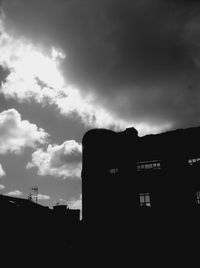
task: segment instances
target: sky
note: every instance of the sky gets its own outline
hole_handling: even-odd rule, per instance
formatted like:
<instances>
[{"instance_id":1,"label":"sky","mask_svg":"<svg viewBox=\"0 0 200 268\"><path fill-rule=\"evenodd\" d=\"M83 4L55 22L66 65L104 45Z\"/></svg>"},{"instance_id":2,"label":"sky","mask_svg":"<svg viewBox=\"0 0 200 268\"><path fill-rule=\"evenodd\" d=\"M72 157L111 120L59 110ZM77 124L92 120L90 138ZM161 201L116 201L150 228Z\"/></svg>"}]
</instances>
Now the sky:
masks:
<instances>
[{"instance_id":1,"label":"sky","mask_svg":"<svg viewBox=\"0 0 200 268\"><path fill-rule=\"evenodd\" d=\"M125 0L2 0L0 7L0 154L0 193L26 198L34 185L39 187L39 203L46 205L51 205L57 202L64 204L68 203L72 208L80 208L82 200L81 164L82 151L81 142L84 133L91 128L107 128L119 131L131 126L135 127L141 136L152 133L158 133L169 130L200 125L200 93L199 89L200 53L200 2L192 0L143 0L137 1Z\"/></svg>"}]
</instances>

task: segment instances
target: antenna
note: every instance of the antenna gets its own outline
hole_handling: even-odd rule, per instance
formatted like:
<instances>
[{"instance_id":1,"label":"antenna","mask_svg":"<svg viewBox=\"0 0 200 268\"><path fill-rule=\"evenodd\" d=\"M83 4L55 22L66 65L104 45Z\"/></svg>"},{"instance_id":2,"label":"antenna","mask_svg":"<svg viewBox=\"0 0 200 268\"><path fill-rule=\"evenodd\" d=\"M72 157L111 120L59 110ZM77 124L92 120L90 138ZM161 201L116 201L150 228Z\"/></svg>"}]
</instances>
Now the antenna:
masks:
<instances>
[{"instance_id":1,"label":"antenna","mask_svg":"<svg viewBox=\"0 0 200 268\"><path fill-rule=\"evenodd\" d=\"M37 204L38 202L38 186L35 186L31 188L34 192L35 194L35 200Z\"/></svg>"},{"instance_id":2,"label":"antenna","mask_svg":"<svg viewBox=\"0 0 200 268\"><path fill-rule=\"evenodd\" d=\"M29 193L28 197L27 198L28 200L32 202L32 193Z\"/></svg>"}]
</instances>

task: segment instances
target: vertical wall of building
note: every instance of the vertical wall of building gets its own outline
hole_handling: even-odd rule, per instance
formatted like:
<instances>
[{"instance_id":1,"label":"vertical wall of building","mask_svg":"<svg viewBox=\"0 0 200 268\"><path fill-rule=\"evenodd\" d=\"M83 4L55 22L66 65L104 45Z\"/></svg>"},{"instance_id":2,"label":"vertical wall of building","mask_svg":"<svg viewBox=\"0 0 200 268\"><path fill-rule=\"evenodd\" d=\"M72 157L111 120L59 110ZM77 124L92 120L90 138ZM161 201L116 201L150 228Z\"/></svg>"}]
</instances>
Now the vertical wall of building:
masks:
<instances>
[{"instance_id":1,"label":"vertical wall of building","mask_svg":"<svg viewBox=\"0 0 200 268\"><path fill-rule=\"evenodd\" d=\"M126 209L128 203L130 208L130 203L135 204L132 201L136 187L133 186L135 180L136 172L137 138L138 140L137 131L132 128L122 132L118 133L108 130L100 129L88 131L83 138L83 167L82 171L83 187L83 219L86 220L107 222L114 218L121 219Z\"/></svg>"}]
</instances>

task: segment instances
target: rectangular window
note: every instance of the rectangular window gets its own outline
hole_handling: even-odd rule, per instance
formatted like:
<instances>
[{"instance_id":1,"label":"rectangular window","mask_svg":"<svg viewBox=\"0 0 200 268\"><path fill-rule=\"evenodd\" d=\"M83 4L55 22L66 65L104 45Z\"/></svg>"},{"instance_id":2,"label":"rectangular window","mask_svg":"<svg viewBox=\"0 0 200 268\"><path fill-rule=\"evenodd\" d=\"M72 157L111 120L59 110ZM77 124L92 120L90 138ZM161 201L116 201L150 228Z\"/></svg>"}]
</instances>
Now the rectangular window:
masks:
<instances>
[{"instance_id":1,"label":"rectangular window","mask_svg":"<svg viewBox=\"0 0 200 268\"><path fill-rule=\"evenodd\" d=\"M152 160L154 161L150 161L138 162L137 165L137 171L148 170L152 170L150 169L156 170L160 170L161 168L161 162L157 160Z\"/></svg>"},{"instance_id":2,"label":"rectangular window","mask_svg":"<svg viewBox=\"0 0 200 268\"><path fill-rule=\"evenodd\" d=\"M192 166L193 165L200 161L200 158L192 158L194 159L189 159L188 162L188 164Z\"/></svg>"},{"instance_id":3,"label":"rectangular window","mask_svg":"<svg viewBox=\"0 0 200 268\"><path fill-rule=\"evenodd\" d=\"M112 174L116 174L118 172L118 168L113 168L109 170L109 173Z\"/></svg>"},{"instance_id":4,"label":"rectangular window","mask_svg":"<svg viewBox=\"0 0 200 268\"><path fill-rule=\"evenodd\" d=\"M200 192L198 190L196 193L196 202L199 206L200 204Z\"/></svg>"},{"instance_id":5,"label":"rectangular window","mask_svg":"<svg viewBox=\"0 0 200 268\"><path fill-rule=\"evenodd\" d=\"M150 194L148 193L141 193L139 194L140 202L140 207L151 207L150 198Z\"/></svg>"}]
</instances>

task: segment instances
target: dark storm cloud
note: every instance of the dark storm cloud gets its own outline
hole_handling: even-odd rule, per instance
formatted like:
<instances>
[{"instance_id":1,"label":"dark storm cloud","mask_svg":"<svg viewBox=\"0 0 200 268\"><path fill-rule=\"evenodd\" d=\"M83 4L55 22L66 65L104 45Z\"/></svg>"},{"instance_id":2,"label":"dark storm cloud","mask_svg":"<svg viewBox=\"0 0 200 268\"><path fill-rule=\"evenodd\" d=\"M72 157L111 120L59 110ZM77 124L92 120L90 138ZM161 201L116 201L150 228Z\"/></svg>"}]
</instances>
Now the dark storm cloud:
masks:
<instances>
[{"instance_id":1,"label":"dark storm cloud","mask_svg":"<svg viewBox=\"0 0 200 268\"><path fill-rule=\"evenodd\" d=\"M46 45L56 45L62 48L67 56L63 66L67 79L78 86L84 91L92 91L96 93L99 102L119 115L120 118L141 122L151 122L157 124L165 122L172 122L174 127L194 125L200 123L200 94L199 89L200 83L199 78L200 56L200 4L196 1L160 0L142 0L138 1L114 0L75 0L61 1L45 0L41 1L31 0L7 0L3 2L7 25L13 34L28 37L34 42Z\"/></svg>"}]
</instances>

